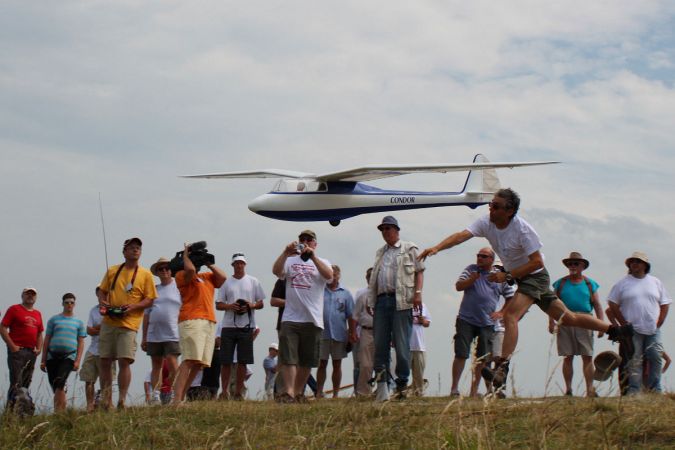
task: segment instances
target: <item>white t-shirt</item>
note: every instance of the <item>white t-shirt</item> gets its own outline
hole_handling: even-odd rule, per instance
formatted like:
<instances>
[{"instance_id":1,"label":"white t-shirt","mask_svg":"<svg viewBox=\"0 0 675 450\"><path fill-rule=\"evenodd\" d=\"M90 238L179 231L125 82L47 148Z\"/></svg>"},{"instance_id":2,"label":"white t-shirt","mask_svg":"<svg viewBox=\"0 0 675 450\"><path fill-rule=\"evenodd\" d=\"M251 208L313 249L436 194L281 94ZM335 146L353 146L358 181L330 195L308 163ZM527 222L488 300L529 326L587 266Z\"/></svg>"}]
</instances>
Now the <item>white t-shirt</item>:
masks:
<instances>
[{"instance_id":1,"label":"white t-shirt","mask_svg":"<svg viewBox=\"0 0 675 450\"><path fill-rule=\"evenodd\" d=\"M360 337L360 330L361 326L364 326L372 328L373 326L373 316L368 313L366 309L369 289L366 287L358 290L355 296L355 302L354 309L352 314L352 318L357 322L358 326L358 332Z\"/></svg>"},{"instance_id":2,"label":"white t-shirt","mask_svg":"<svg viewBox=\"0 0 675 450\"><path fill-rule=\"evenodd\" d=\"M93 327L100 326L102 321L102 317L99 310L99 306L98 305L91 308L88 319L87 323L87 327ZM99 342L99 335L92 335L91 338L90 344L87 352L93 354L91 355L99 356L98 344Z\"/></svg>"},{"instance_id":3,"label":"white t-shirt","mask_svg":"<svg viewBox=\"0 0 675 450\"><path fill-rule=\"evenodd\" d=\"M156 284L158 297L154 300L153 305L144 311L148 316L148 329L146 338L147 342L179 342L178 318L182 302L182 298L174 279L169 285Z\"/></svg>"},{"instance_id":4,"label":"white t-shirt","mask_svg":"<svg viewBox=\"0 0 675 450\"><path fill-rule=\"evenodd\" d=\"M298 255L287 258L284 268L284 273L281 278L286 280L286 302L282 322L294 322L298 323L311 322L323 330L323 295L326 284L332 280L323 278L311 259L305 262ZM320 257L322 263L330 267L330 262Z\"/></svg>"},{"instance_id":5,"label":"white t-shirt","mask_svg":"<svg viewBox=\"0 0 675 450\"><path fill-rule=\"evenodd\" d=\"M218 292L216 299L216 303L234 304L238 299L242 299L252 302L262 301L266 298L260 282L254 277L246 274L240 279L233 277L228 278ZM225 310L218 329L225 327L230 328L244 328L249 324L251 329L255 329L256 325L255 320L255 310L251 310L250 321L247 313L239 315L233 311Z\"/></svg>"},{"instance_id":6,"label":"white t-shirt","mask_svg":"<svg viewBox=\"0 0 675 450\"><path fill-rule=\"evenodd\" d=\"M660 280L648 274L643 278L637 278L631 275L627 275L613 286L607 300L618 305L624 318L633 325L635 332L646 335L654 335L658 331L656 326L660 311L660 306L672 303L672 300Z\"/></svg>"},{"instance_id":7,"label":"white t-shirt","mask_svg":"<svg viewBox=\"0 0 675 450\"><path fill-rule=\"evenodd\" d=\"M506 270L510 271L525 264L529 261L528 256L541 249L543 245L538 235L531 225L517 215L512 218L506 229L500 230L489 220L489 216L483 216L470 225L467 229L473 236L486 238L503 263ZM544 269L540 269L531 273L539 272ZM545 256L542 254L542 261Z\"/></svg>"},{"instance_id":8,"label":"white t-shirt","mask_svg":"<svg viewBox=\"0 0 675 450\"><path fill-rule=\"evenodd\" d=\"M417 309L413 309L413 322L412 331L410 339L410 351L426 351L426 348L424 340L424 327L418 322L419 318L419 313ZM422 318L431 321L431 316L427 307L423 302L422 307Z\"/></svg>"}]
</instances>

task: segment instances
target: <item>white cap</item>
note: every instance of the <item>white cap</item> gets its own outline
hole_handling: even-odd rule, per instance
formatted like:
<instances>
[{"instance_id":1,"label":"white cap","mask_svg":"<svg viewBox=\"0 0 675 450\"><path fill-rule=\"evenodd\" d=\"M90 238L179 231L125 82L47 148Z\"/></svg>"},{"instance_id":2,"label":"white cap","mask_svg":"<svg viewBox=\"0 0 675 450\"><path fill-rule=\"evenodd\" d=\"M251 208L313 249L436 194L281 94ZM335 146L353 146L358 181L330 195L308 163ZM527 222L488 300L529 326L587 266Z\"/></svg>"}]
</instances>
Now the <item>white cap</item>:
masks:
<instances>
[{"instance_id":1,"label":"white cap","mask_svg":"<svg viewBox=\"0 0 675 450\"><path fill-rule=\"evenodd\" d=\"M242 261L245 263L247 263L244 253L240 252L239 252L232 254L232 259L231 264L235 264L233 263L237 261Z\"/></svg>"},{"instance_id":2,"label":"white cap","mask_svg":"<svg viewBox=\"0 0 675 450\"><path fill-rule=\"evenodd\" d=\"M273 349L278 350L278 344L276 343L271 343L268 348L269 349Z\"/></svg>"},{"instance_id":3,"label":"white cap","mask_svg":"<svg viewBox=\"0 0 675 450\"><path fill-rule=\"evenodd\" d=\"M22 294L30 291L34 292L37 296L37 290L33 287L32 287L28 286L30 287L26 287L22 290Z\"/></svg>"}]
</instances>

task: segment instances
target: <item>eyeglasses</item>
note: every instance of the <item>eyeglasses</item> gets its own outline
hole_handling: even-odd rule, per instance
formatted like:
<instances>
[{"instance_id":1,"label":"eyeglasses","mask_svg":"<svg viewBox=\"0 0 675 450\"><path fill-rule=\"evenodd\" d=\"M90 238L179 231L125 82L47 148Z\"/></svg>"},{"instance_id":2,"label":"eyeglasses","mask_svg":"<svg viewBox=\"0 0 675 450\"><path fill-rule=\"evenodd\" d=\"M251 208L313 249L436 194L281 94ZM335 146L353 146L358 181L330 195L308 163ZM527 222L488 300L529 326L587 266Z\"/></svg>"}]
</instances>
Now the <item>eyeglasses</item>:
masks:
<instances>
[{"instance_id":1,"label":"eyeglasses","mask_svg":"<svg viewBox=\"0 0 675 450\"><path fill-rule=\"evenodd\" d=\"M488 203L489 208L495 210L501 210L501 209L505 210L507 209L507 205L498 203L496 203L493 201L492 201Z\"/></svg>"},{"instance_id":2,"label":"eyeglasses","mask_svg":"<svg viewBox=\"0 0 675 450\"><path fill-rule=\"evenodd\" d=\"M567 267L576 267L581 265L581 263L577 261L571 261L567 263Z\"/></svg>"},{"instance_id":3,"label":"eyeglasses","mask_svg":"<svg viewBox=\"0 0 675 450\"><path fill-rule=\"evenodd\" d=\"M70 300L68 301L64 301L63 304L66 305L74 305L75 303L75 301Z\"/></svg>"},{"instance_id":4,"label":"eyeglasses","mask_svg":"<svg viewBox=\"0 0 675 450\"><path fill-rule=\"evenodd\" d=\"M492 256L490 255L480 254L475 255L479 258L491 258Z\"/></svg>"}]
</instances>

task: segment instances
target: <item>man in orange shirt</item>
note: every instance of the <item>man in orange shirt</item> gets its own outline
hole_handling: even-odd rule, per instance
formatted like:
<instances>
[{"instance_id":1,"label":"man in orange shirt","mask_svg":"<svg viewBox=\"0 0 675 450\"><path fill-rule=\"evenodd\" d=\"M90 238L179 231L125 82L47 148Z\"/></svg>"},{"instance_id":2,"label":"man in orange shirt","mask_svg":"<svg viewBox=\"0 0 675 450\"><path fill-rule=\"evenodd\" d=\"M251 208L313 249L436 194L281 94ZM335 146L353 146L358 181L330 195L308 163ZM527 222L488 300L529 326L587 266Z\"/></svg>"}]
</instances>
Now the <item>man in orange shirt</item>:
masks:
<instances>
[{"instance_id":1,"label":"man in orange shirt","mask_svg":"<svg viewBox=\"0 0 675 450\"><path fill-rule=\"evenodd\" d=\"M175 279L181 294L183 303L179 313L179 330L181 354L183 359L177 373L174 389L175 394L174 405L183 402L187 390L200 370L206 367L210 367L215 341L215 329L216 321L215 314L214 293L215 289L220 287L226 280L226 275L224 271L216 266L213 259L205 263L212 273L199 273L190 257L190 246L186 243L183 255L184 270L177 272Z\"/></svg>"}]
</instances>

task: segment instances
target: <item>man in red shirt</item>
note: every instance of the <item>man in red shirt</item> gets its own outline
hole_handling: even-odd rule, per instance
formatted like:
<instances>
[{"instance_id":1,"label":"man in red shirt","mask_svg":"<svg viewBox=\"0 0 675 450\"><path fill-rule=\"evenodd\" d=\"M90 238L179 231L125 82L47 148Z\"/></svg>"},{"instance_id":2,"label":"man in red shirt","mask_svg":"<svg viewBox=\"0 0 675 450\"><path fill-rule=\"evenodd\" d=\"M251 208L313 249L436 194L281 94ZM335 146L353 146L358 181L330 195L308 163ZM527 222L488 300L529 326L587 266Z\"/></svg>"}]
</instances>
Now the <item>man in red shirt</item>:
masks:
<instances>
[{"instance_id":1,"label":"man in red shirt","mask_svg":"<svg viewBox=\"0 0 675 450\"><path fill-rule=\"evenodd\" d=\"M36 359L41 350L43 342L43 323L41 313L33 308L37 295L36 288L27 287L22 290L22 303L9 307L1 322L0 333L7 346L10 383L8 394L8 406L12 405L16 391L22 387L29 388L31 383Z\"/></svg>"}]
</instances>

